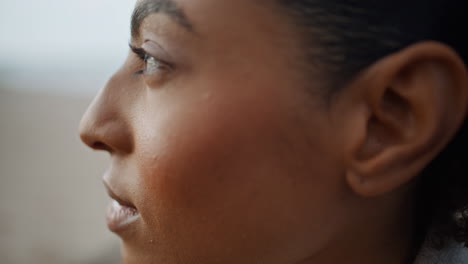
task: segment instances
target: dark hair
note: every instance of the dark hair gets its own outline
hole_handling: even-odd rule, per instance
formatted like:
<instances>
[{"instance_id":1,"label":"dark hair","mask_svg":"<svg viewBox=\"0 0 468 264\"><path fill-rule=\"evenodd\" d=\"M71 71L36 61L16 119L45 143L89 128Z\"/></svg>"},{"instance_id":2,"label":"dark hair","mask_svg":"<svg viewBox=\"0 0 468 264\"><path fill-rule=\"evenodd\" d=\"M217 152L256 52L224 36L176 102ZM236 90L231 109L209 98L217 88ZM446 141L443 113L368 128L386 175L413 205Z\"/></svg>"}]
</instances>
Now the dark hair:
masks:
<instances>
[{"instance_id":1,"label":"dark hair","mask_svg":"<svg viewBox=\"0 0 468 264\"><path fill-rule=\"evenodd\" d=\"M286 7L299 26L304 31L309 61L320 66L322 76L327 74L332 83L328 84L327 94L335 93L363 69L384 56L388 55L416 42L430 40L445 43L454 49L468 66L468 37L466 13L468 9L468 0L395 0L391 1L379 0L278 0L282 6ZM426 230L430 226L435 229L441 242L454 239L468 247L468 120L465 123L451 143L432 161L422 173L420 178L418 198L418 224Z\"/></svg>"}]
</instances>

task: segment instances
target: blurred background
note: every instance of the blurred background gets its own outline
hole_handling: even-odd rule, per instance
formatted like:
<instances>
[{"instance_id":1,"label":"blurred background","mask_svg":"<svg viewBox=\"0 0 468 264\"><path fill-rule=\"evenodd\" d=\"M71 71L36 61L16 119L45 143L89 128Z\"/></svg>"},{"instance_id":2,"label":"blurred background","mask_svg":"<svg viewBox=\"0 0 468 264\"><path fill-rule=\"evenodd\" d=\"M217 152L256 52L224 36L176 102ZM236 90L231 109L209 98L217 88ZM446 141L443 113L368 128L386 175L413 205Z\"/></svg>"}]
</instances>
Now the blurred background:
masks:
<instances>
[{"instance_id":1,"label":"blurred background","mask_svg":"<svg viewBox=\"0 0 468 264\"><path fill-rule=\"evenodd\" d=\"M106 229L104 214L108 199L100 181L108 160L107 154L90 151L80 142L77 131L80 118L94 96L105 83L107 79L120 65L126 55L129 36L129 23L134 1L124 0L32 0L12 1L2 0L0 4L0 263L5 264L44 263L83 263L96 264L119 263L118 239Z\"/></svg>"}]
</instances>

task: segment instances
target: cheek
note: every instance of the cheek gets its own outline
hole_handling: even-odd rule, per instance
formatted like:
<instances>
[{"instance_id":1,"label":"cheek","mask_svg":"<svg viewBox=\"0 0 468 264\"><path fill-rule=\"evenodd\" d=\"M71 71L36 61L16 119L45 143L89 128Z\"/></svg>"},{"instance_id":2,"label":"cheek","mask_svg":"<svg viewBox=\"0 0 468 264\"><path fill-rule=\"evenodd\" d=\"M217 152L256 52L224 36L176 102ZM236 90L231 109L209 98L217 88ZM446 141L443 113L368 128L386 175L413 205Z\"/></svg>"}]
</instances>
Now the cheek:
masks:
<instances>
[{"instance_id":1,"label":"cheek","mask_svg":"<svg viewBox=\"0 0 468 264\"><path fill-rule=\"evenodd\" d=\"M231 254L223 251L243 244L255 228L259 233L264 219L270 217L273 210L270 200L280 189L279 178L274 178L273 172L275 152L274 147L276 139L275 132L278 125L276 114L268 114L248 106L232 108L225 104L211 104L206 102L195 107L176 109L167 117L154 119L154 115L147 115L146 124L153 124L142 135L154 135L139 138L138 153L139 183L141 192L142 215L152 236L167 238L163 241L167 247L175 248L190 255ZM187 111L187 109L197 109L197 111ZM239 236L240 231L245 235Z\"/></svg>"},{"instance_id":2,"label":"cheek","mask_svg":"<svg viewBox=\"0 0 468 264\"><path fill-rule=\"evenodd\" d=\"M176 109L170 107L173 111L165 117L161 118L148 117L147 124L152 124L140 139L138 149L141 180L151 192L149 196L162 202L167 206L189 209L198 208L208 209L210 205L229 202L229 198L239 198L239 194L249 186L262 165L271 153L275 139L274 135L276 118L251 107L231 107L225 104L205 102L190 107L186 105L184 109ZM192 111L186 109L197 109Z\"/></svg>"},{"instance_id":3,"label":"cheek","mask_svg":"<svg viewBox=\"0 0 468 264\"><path fill-rule=\"evenodd\" d=\"M337 186L336 178L328 176L336 173L335 165L330 157L323 139L327 131L320 128L321 122L318 114L308 113L308 122L300 113L295 103L289 104L286 96L270 93L271 97L265 96L256 96L246 92L244 96L240 93L223 95L213 93L209 96L177 96L177 105L170 98L152 98L145 109L140 109L139 118L135 125L135 162L138 169L137 186L138 193L137 204L146 225L146 233L153 237L162 237L160 248L178 249L192 256L210 254L248 256L251 249L252 254L269 255L261 249L298 247L311 244L306 239L329 221L326 217L316 218L321 214L326 214L331 198L330 186ZM228 250L244 253L234 253Z\"/></svg>"}]
</instances>

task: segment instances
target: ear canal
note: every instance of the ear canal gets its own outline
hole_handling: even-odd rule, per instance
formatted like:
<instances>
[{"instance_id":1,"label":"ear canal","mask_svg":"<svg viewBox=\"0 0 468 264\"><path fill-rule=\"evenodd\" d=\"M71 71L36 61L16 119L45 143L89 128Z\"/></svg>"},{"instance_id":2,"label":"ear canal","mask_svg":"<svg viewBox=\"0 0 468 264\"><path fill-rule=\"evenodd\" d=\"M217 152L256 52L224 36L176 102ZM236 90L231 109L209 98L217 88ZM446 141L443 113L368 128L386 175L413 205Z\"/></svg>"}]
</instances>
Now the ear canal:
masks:
<instances>
[{"instance_id":1,"label":"ear canal","mask_svg":"<svg viewBox=\"0 0 468 264\"><path fill-rule=\"evenodd\" d=\"M403 140L408 136L406 132L408 127L411 127L411 112L409 104L400 96L394 91L392 87L388 87L384 93L380 102L376 109L378 109L373 115L369 117L367 125L366 136L364 141L357 154L357 158L360 160L364 160L369 159L375 156L380 152L384 150L386 146L389 146ZM401 127L405 127L407 129L402 130Z\"/></svg>"},{"instance_id":2,"label":"ear canal","mask_svg":"<svg viewBox=\"0 0 468 264\"><path fill-rule=\"evenodd\" d=\"M411 111L409 103L399 94L398 94L396 90L392 85L386 88L385 92L381 101L381 106L382 112L386 113L387 120L396 123L400 126L401 124L405 125L409 125L410 120L412 111Z\"/></svg>"},{"instance_id":3,"label":"ear canal","mask_svg":"<svg viewBox=\"0 0 468 264\"><path fill-rule=\"evenodd\" d=\"M384 129L383 126L379 120L373 116L369 118L366 131L366 137L356 155L357 159L362 161L370 159L382 151L385 146L389 144L390 138L389 132Z\"/></svg>"}]
</instances>

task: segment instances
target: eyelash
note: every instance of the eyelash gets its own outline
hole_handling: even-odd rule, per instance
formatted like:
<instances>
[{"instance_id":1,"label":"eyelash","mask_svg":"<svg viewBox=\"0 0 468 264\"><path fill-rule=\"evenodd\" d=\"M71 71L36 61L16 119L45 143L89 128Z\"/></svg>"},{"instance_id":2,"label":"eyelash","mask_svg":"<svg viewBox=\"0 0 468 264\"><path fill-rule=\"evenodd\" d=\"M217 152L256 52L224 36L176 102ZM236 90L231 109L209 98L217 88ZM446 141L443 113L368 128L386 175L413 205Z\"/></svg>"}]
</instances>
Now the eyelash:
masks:
<instances>
[{"instance_id":1,"label":"eyelash","mask_svg":"<svg viewBox=\"0 0 468 264\"><path fill-rule=\"evenodd\" d=\"M138 48L130 44L129 45L129 46L131 50L144 64L144 69L138 71L133 74L136 75L142 75L148 73L147 65L148 61L148 60L152 59L158 63L161 65L159 66L168 66L168 64L148 54L144 49L140 48Z\"/></svg>"}]
</instances>

